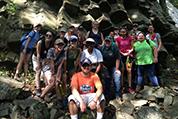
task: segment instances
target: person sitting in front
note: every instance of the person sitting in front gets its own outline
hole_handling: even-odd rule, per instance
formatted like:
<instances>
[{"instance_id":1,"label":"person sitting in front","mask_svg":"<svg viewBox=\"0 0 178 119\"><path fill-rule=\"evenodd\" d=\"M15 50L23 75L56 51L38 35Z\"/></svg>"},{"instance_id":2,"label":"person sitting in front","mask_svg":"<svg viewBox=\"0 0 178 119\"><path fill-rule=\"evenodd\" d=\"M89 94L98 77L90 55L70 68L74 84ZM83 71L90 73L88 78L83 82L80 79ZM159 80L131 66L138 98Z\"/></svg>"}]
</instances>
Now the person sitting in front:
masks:
<instances>
[{"instance_id":1,"label":"person sitting in front","mask_svg":"<svg viewBox=\"0 0 178 119\"><path fill-rule=\"evenodd\" d=\"M68 97L69 106L69 110L71 118L72 119L78 119L78 114L77 116L78 111L78 107L80 107L81 112L85 112L87 105L92 110L96 109L97 111L97 119L102 119L103 117L104 108L105 104L105 99L103 93L103 88L100 80L97 74L92 72L91 71L91 61L87 58L85 58L81 63L81 69L82 71L75 74L73 76L71 80L71 90L72 94ZM96 88L96 93L95 91Z\"/></svg>"}]
</instances>

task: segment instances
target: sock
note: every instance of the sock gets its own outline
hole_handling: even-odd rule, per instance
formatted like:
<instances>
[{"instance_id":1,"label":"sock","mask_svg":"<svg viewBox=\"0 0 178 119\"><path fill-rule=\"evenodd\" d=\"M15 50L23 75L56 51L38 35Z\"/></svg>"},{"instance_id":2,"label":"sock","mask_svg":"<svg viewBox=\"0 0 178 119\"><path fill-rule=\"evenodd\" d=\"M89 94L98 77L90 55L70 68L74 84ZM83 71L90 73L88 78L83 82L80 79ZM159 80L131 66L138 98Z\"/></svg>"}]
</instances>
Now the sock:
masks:
<instances>
[{"instance_id":1,"label":"sock","mask_svg":"<svg viewBox=\"0 0 178 119\"><path fill-rule=\"evenodd\" d=\"M103 114L105 113L101 112L97 112L97 118L95 119L102 119L103 118Z\"/></svg>"},{"instance_id":2,"label":"sock","mask_svg":"<svg viewBox=\"0 0 178 119\"><path fill-rule=\"evenodd\" d=\"M71 119L78 119L78 115L76 114L74 115L70 115Z\"/></svg>"}]
</instances>

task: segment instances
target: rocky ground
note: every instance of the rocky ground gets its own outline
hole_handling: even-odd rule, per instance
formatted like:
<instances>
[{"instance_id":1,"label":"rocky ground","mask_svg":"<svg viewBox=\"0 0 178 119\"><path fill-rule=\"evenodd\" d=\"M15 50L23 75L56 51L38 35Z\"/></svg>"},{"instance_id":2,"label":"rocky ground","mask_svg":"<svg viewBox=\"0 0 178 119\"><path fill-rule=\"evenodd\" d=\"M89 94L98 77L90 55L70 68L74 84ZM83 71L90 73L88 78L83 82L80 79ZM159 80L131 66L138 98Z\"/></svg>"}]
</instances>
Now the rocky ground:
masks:
<instances>
[{"instance_id":1,"label":"rocky ground","mask_svg":"<svg viewBox=\"0 0 178 119\"><path fill-rule=\"evenodd\" d=\"M104 119L110 119L166 119L178 119L178 113L177 111L178 107L178 90L176 90L176 86L178 86L178 64L176 60L173 56L169 56L168 61L168 68L161 70L162 74L161 77L163 84L163 86L159 88L153 88L149 86L149 84L144 87L144 89L137 94L129 94L127 93L123 94L123 101L117 100L111 100L106 107ZM11 60L4 60L8 58L3 59L1 54L0 69L1 67L0 74L0 119L68 119L69 117L65 101L62 101L54 95L44 101L35 100L32 95L33 95L34 86L33 82L33 72L25 82L19 82L12 79L12 78L16 64ZM92 113L88 111L87 113L81 115L83 119L93 119Z\"/></svg>"}]
</instances>

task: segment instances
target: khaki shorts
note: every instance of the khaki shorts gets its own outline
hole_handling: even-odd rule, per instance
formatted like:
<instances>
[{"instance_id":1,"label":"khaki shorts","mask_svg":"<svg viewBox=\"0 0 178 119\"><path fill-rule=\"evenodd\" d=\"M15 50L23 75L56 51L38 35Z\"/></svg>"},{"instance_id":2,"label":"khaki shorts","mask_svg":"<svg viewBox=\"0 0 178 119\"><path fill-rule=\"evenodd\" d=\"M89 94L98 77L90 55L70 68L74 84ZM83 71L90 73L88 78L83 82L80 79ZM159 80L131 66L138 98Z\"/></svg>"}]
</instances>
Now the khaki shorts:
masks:
<instances>
[{"instance_id":1,"label":"khaki shorts","mask_svg":"<svg viewBox=\"0 0 178 119\"><path fill-rule=\"evenodd\" d=\"M51 84L50 83L53 79L53 75L51 71L52 70L48 70L44 72L43 73L44 78L45 76L46 82L47 84Z\"/></svg>"},{"instance_id":2,"label":"khaki shorts","mask_svg":"<svg viewBox=\"0 0 178 119\"><path fill-rule=\"evenodd\" d=\"M33 53L32 58L33 69L36 73L37 70L36 69L38 65L37 60L37 58ZM42 65L43 60L41 58L40 62ZM40 68L40 70L41 70L41 69Z\"/></svg>"},{"instance_id":3,"label":"khaki shorts","mask_svg":"<svg viewBox=\"0 0 178 119\"><path fill-rule=\"evenodd\" d=\"M83 100L86 105L90 105L88 104L95 98L96 94L97 93L91 93L87 94L81 94L81 96ZM71 94L68 98L68 102L71 102L69 101L73 100L79 108L80 105L80 102ZM97 102L97 106L98 105L102 102L101 101L105 100L105 98L103 94L102 94Z\"/></svg>"}]
</instances>

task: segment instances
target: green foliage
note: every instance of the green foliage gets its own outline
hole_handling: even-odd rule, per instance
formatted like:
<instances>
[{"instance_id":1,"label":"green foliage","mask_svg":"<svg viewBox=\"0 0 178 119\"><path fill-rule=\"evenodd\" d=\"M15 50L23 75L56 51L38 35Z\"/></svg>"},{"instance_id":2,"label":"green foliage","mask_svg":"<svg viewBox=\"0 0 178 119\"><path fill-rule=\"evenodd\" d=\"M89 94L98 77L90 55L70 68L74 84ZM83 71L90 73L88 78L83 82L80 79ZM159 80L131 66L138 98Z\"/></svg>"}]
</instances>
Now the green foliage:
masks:
<instances>
[{"instance_id":1,"label":"green foliage","mask_svg":"<svg viewBox=\"0 0 178 119\"><path fill-rule=\"evenodd\" d=\"M12 2L8 2L8 4L6 6L6 10L9 14L14 15L16 12L17 8L16 4L15 4Z\"/></svg>"},{"instance_id":2,"label":"green foliage","mask_svg":"<svg viewBox=\"0 0 178 119\"><path fill-rule=\"evenodd\" d=\"M171 3L177 8L178 8L178 0L170 0Z\"/></svg>"}]
</instances>

